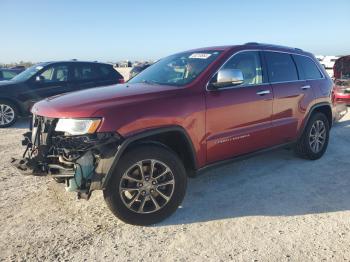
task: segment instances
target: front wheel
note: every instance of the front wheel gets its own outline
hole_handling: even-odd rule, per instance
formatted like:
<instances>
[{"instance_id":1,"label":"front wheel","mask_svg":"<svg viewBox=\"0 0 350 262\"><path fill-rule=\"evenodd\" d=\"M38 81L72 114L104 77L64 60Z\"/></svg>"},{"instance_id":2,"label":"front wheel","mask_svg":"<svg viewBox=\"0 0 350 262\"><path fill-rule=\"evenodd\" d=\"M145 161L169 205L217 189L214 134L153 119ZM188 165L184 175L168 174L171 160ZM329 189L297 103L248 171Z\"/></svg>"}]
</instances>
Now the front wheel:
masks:
<instances>
[{"instance_id":1,"label":"front wheel","mask_svg":"<svg viewBox=\"0 0 350 262\"><path fill-rule=\"evenodd\" d=\"M186 173L183 164L176 154L166 147L149 144L144 144L133 148L127 151L121 158L118 165L115 169L106 189L104 191L104 197L107 204L115 216L127 223L137 225L148 225L157 223L169 216L176 210L183 200L186 191L187 179Z\"/></svg>"},{"instance_id":2,"label":"front wheel","mask_svg":"<svg viewBox=\"0 0 350 262\"><path fill-rule=\"evenodd\" d=\"M297 154L303 158L307 159L314 160L318 159L323 156L327 148L329 140L329 122L326 116L322 113L316 113L312 115L302 135L298 141L295 150Z\"/></svg>"}]
</instances>

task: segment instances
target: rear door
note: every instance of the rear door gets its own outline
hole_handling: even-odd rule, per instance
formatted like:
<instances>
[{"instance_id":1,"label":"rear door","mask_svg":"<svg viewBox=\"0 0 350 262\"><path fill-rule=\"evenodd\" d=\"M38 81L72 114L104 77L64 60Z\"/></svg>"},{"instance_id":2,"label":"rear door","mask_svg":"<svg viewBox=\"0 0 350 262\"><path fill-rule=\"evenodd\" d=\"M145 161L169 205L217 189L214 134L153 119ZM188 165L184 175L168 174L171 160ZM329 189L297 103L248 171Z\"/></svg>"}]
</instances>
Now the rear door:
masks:
<instances>
[{"instance_id":1,"label":"rear door","mask_svg":"<svg viewBox=\"0 0 350 262\"><path fill-rule=\"evenodd\" d=\"M73 76L73 80L71 84L76 88L80 89L84 89L96 87L110 85L119 83L119 78L113 73L116 73L112 66L106 64L92 63L83 63L76 62L74 65Z\"/></svg>"},{"instance_id":2,"label":"rear door","mask_svg":"<svg viewBox=\"0 0 350 262\"><path fill-rule=\"evenodd\" d=\"M224 64L223 69L238 69L242 71L245 80L241 85L231 86L216 90L206 92L206 102L207 106L206 115L207 149L207 162L210 163L240 155L261 149L269 146L271 139L271 123L273 94L270 86L263 75L261 57L259 51L244 51L234 55ZM215 80L216 75L212 78Z\"/></svg>"},{"instance_id":3,"label":"rear door","mask_svg":"<svg viewBox=\"0 0 350 262\"><path fill-rule=\"evenodd\" d=\"M97 86L96 82L98 77L96 68L95 68L93 63L88 63L76 62L74 63L73 64L73 68L74 66L73 73L72 81L70 84L75 87L74 88L78 90L90 88Z\"/></svg>"},{"instance_id":4,"label":"rear door","mask_svg":"<svg viewBox=\"0 0 350 262\"><path fill-rule=\"evenodd\" d=\"M309 104L314 98L312 90L306 80L304 80L301 74L298 70L295 62L291 54L282 52L272 51L263 51L268 70L268 76L274 95L272 122L272 133L274 144L283 144L295 140L301 122Z\"/></svg>"},{"instance_id":5,"label":"rear door","mask_svg":"<svg viewBox=\"0 0 350 262\"><path fill-rule=\"evenodd\" d=\"M96 64L97 74L97 79L96 84L99 86L103 86L121 83L123 82L123 77L115 70L114 70L112 66L107 64Z\"/></svg>"}]
</instances>

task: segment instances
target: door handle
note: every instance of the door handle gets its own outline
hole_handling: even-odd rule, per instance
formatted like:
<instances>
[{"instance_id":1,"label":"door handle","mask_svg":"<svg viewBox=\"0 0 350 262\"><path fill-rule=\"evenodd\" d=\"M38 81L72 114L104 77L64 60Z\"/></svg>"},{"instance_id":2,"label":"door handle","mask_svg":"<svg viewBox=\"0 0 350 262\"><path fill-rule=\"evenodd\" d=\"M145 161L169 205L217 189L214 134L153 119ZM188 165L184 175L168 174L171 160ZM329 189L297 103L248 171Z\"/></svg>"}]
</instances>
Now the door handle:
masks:
<instances>
[{"instance_id":1,"label":"door handle","mask_svg":"<svg viewBox=\"0 0 350 262\"><path fill-rule=\"evenodd\" d=\"M268 94L270 94L270 90L262 90L260 91L259 91L255 94L262 96Z\"/></svg>"},{"instance_id":2,"label":"door handle","mask_svg":"<svg viewBox=\"0 0 350 262\"><path fill-rule=\"evenodd\" d=\"M304 85L306 86L302 86L301 89L304 90L309 89L312 87L309 85Z\"/></svg>"}]
</instances>

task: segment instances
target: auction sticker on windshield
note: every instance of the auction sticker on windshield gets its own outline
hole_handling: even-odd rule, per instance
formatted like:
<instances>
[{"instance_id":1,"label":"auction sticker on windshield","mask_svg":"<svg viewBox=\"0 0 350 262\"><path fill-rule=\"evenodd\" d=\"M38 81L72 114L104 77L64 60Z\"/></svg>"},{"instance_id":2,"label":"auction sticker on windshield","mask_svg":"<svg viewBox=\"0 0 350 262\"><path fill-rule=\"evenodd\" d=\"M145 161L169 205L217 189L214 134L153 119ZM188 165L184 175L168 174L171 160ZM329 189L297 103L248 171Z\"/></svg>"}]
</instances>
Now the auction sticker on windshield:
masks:
<instances>
[{"instance_id":1,"label":"auction sticker on windshield","mask_svg":"<svg viewBox=\"0 0 350 262\"><path fill-rule=\"evenodd\" d=\"M204 53L194 53L190 55L189 58L196 59L206 59L210 57L211 55L212 54Z\"/></svg>"}]
</instances>

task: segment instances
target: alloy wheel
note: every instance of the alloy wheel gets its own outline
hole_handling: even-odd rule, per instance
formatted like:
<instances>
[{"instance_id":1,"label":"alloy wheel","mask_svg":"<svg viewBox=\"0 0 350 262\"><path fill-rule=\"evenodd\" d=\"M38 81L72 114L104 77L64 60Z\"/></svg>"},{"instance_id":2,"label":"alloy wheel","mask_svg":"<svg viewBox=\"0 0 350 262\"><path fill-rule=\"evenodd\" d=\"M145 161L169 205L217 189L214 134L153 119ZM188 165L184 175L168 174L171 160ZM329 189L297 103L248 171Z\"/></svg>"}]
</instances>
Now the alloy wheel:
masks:
<instances>
[{"instance_id":1,"label":"alloy wheel","mask_svg":"<svg viewBox=\"0 0 350 262\"><path fill-rule=\"evenodd\" d=\"M309 137L309 143L310 147L313 152L314 153L318 153L322 150L324 145L326 141L327 132L326 131L326 127L323 121L319 120L318 120L316 121L315 121L310 130Z\"/></svg>"},{"instance_id":2,"label":"alloy wheel","mask_svg":"<svg viewBox=\"0 0 350 262\"><path fill-rule=\"evenodd\" d=\"M134 212L143 214L156 212L165 206L170 200L173 194L175 185L175 181L173 173L169 167L163 162L153 159L146 160L143 160L136 163L125 172L120 180L119 191L121 198L126 207Z\"/></svg>"},{"instance_id":3,"label":"alloy wheel","mask_svg":"<svg viewBox=\"0 0 350 262\"><path fill-rule=\"evenodd\" d=\"M15 120L15 113L14 109L10 106L5 104L0 104L0 126L9 124L10 123Z\"/></svg>"}]
</instances>

